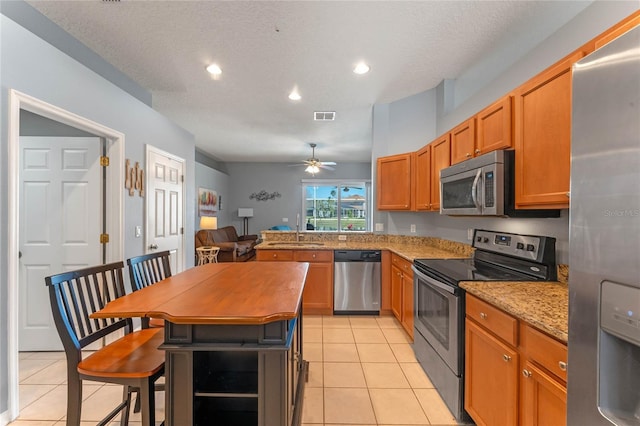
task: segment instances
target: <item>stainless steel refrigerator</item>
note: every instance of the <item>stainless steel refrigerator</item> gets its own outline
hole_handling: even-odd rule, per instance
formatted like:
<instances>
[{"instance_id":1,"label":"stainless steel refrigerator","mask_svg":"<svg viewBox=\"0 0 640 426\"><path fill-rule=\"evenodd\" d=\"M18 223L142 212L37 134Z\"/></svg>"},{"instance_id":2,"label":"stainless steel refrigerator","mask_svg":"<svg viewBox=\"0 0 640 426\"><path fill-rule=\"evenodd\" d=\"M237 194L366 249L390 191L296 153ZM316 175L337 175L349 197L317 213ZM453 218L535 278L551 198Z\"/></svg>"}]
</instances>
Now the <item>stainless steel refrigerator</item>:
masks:
<instances>
[{"instance_id":1,"label":"stainless steel refrigerator","mask_svg":"<svg viewBox=\"0 0 640 426\"><path fill-rule=\"evenodd\" d=\"M593 425L640 425L640 26L579 61L573 68L573 92L570 224L569 290L568 424L576 426Z\"/></svg>"}]
</instances>

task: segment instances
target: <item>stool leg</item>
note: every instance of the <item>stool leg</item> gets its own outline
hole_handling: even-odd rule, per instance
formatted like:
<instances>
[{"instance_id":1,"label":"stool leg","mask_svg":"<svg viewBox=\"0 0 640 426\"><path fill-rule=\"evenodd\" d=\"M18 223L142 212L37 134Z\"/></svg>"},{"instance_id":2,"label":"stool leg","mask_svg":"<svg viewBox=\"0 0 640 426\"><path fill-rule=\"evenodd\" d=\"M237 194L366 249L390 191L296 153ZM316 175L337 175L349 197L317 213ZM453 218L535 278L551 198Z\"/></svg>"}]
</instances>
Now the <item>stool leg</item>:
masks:
<instances>
[{"instance_id":1,"label":"stool leg","mask_svg":"<svg viewBox=\"0 0 640 426\"><path fill-rule=\"evenodd\" d=\"M141 383L139 396L141 404L142 420L142 426L155 426L155 385L151 380L147 379Z\"/></svg>"},{"instance_id":2,"label":"stool leg","mask_svg":"<svg viewBox=\"0 0 640 426\"><path fill-rule=\"evenodd\" d=\"M68 374L67 387L67 426L79 426L81 417L82 393L82 383L77 374Z\"/></svg>"}]
</instances>

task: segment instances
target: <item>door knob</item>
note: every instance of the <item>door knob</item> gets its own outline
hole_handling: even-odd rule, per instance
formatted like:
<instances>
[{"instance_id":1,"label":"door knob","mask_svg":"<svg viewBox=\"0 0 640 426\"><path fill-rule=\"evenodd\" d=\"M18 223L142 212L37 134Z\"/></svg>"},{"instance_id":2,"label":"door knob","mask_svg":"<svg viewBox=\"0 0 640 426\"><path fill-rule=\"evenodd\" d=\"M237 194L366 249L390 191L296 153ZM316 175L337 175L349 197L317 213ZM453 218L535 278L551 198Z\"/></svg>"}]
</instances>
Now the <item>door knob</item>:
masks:
<instances>
[{"instance_id":1,"label":"door knob","mask_svg":"<svg viewBox=\"0 0 640 426\"><path fill-rule=\"evenodd\" d=\"M153 250L158 249L158 245L155 244L151 244L149 247L150 250Z\"/></svg>"},{"instance_id":2,"label":"door knob","mask_svg":"<svg viewBox=\"0 0 640 426\"><path fill-rule=\"evenodd\" d=\"M522 373L524 377L528 378L531 377L532 373L526 369L523 369Z\"/></svg>"}]
</instances>

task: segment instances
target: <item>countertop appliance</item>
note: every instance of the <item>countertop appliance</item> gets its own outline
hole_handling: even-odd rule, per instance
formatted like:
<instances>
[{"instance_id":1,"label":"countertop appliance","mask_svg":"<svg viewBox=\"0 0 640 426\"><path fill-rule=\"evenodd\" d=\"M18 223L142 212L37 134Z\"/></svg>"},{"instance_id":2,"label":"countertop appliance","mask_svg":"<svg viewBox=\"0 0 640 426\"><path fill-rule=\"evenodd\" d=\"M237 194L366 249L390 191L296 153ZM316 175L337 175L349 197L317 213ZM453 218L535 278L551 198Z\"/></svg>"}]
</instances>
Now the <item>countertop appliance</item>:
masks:
<instances>
[{"instance_id":1,"label":"countertop appliance","mask_svg":"<svg viewBox=\"0 0 640 426\"><path fill-rule=\"evenodd\" d=\"M334 314L379 314L381 293L381 250L335 250L334 255Z\"/></svg>"},{"instance_id":2,"label":"countertop appliance","mask_svg":"<svg viewBox=\"0 0 640 426\"><path fill-rule=\"evenodd\" d=\"M475 229L472 246L476 249L472 258L452 259L414 259L414 350L416 357L454 416L460 421L466 421L470 418L464 409L464 343L465 291L458 285L462 281L552 281L558 279L555 257L555 238L542 236L524 235Z\"/></svg>"},{"instance_id":3,"label":"countertop appliance","mask_svg":"<svg viewBox=\"0 0 640 426\"><path fill-rule=\"evenodd\" d=\"M440 207L440 213L448 215L499 216L522 217L559 217L559 210L515 210L515 201L514 184L515 180L514 151L510 150L497 150L459 163L441 170L440 175Z\"/></svg>"},{"instance_id":4,"label":"countertop appliance","mask_svg":"<svg viewBox=\"0 0 640 426\"><path fill-rule=\"evenodd\" d=\"M569 425L640 425L640 30L639 26L584 58L573 66L571 163L569 316L567 420Z\"/></svg>"}]
</instances>

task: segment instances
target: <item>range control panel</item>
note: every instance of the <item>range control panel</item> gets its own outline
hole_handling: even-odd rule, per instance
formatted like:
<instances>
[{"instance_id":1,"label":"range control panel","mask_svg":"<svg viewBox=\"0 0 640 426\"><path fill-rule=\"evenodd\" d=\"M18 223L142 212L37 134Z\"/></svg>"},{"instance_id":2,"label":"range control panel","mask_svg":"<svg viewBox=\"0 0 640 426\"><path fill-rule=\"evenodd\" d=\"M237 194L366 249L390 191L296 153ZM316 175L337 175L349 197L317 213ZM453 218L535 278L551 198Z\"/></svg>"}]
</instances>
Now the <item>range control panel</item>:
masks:
<instances>
[{"instance_id":1,"label":"range control panel","mask_svg":"<svg viewBox=\"0 0 640 426\"><path fill-rule=\"evenodd\" d=\"M542 262L546 251L548 251L551 244L555 254L555 238L540 236L525 235L483 230L474 230L473 247L483 250L510 256L538 262Z\"/></svg>"}]
</instances>

